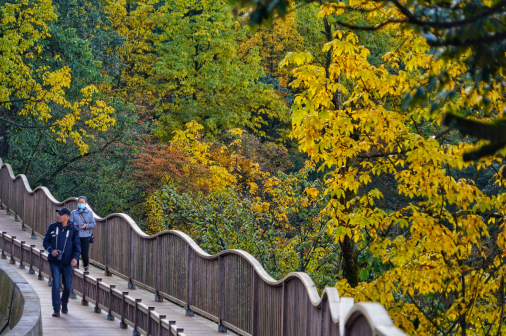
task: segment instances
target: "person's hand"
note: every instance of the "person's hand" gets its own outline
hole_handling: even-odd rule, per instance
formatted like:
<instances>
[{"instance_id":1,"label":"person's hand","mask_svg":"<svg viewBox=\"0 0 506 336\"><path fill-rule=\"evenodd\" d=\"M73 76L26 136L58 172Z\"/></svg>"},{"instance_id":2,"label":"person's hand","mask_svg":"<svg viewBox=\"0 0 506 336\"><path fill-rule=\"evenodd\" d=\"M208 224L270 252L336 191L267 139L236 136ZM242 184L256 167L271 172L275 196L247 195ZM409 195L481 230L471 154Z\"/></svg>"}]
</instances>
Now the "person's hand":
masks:
<instances>
[{"instance_id":1,"label":"person's hand","mask_svg":"<svg viewBox=\"0 0 506 336\"><path fill-rule=\"evenodd\" d=\"M83 230L86 228L86 224L84 224L81 226L81 230L82 228Z\"/></svg>"},{"instance_id":2,"label":"person's hand","mask_svg":"<svg viewBox=\"0 0 506 336\"><path fill-rule=\"evenodd\" d=\"M77 263L77 261L75 258L71 260L71 265L72 267L76 267Z\"/></svg>"},{"instance_id":3,"label":"person's hand","mask_svg":"<svg viewBox=\"0 0 506 336\"><path fill-rule=\"evenodd\" d=\"M58 255L58 250L54 249L51 251L51 255L54 257L57 257Z\"/></svg>"}]
</instances>

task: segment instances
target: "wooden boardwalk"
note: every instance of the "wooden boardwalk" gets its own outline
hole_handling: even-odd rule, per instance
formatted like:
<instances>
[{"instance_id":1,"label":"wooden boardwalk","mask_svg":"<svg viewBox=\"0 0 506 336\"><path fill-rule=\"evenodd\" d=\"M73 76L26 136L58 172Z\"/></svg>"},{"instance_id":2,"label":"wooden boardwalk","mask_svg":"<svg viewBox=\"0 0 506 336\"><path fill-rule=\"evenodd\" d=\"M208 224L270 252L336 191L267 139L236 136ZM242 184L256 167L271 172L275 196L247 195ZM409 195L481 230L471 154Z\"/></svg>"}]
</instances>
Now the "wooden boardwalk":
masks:
<instances>
[{"instance_id":1,"label":"wooden boardwalk","mask_svg":"<svg viewBox=\"0 0 506 336\"><path fill-rule=\"evenodd\" d=\"M30 275L27 270L19 269L17 264L10 266L16 268L19 272L36 291L41 301L44 334L57 336L64 335L132 335L132 328L120 329L118 320L108 322L105 311L99 314L94 313L93 306L82 306L80 297L75 300L71 299L69 303L69 313L58 318L52 317L51 288L47 284L47 279L39 282L36 275ZM167 320L175 320L179 328L184 328L185 335L190 336L220 335L217 324L200 316L189 317L185 316L185 309L166 300L162 302L155 302L153 294L139 288L133 290L128 288L128 282L116 276L104 276L104 271L96 267L90 265L90 275L97 278L103 278L103 282L111 285L115 285L118 290L129 292L134 297L149 305L155 307L156 312L166 315ZM0 230L21 240L31 245L36 245L36 249L43 249L41 238L31 240L29 231L22 231L20 223L15 221L13 217L8 215L2 210L0 214ZM228 334L236 335L229 330Z\"/></svg>"}]
</instances>

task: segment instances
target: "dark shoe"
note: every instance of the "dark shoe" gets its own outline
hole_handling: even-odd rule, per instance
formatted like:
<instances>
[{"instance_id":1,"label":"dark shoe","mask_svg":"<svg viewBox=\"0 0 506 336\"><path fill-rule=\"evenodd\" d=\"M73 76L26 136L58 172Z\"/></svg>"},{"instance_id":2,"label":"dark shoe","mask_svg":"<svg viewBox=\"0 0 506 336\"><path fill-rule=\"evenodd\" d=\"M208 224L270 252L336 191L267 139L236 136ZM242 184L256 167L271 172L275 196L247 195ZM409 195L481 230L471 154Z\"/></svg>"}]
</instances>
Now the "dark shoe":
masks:
<instances>
[{"instance_id":1,"label":"dark shoe","mask_svg":"<svg viewBox=\"0 0 506 336\"><path fill-rule=\"evenodd\" d=\"M84 272L89 272L89 267L84 267Z\"/></svg>"},{"instance_id":2,"label":"dark shoe","mask_svg":"<svg viewBox=\"0 0 506 336\"><path fill-rule=\"evenodd\" d=\"M62 307L61 312L66 314L67 312L68 314L68 309L67 305L62 305Z\"/></svg>"},{"instance_id":3,"label":"dark shoe","mask_svg":"<svg viewBox=\"0 0 506 336\"><path fill-rule=\"evenodd\" d=\"M54 311L52 315L54 317L60 317L60 311L58 309L54 309Z\"/></svg>"}]
</instances>

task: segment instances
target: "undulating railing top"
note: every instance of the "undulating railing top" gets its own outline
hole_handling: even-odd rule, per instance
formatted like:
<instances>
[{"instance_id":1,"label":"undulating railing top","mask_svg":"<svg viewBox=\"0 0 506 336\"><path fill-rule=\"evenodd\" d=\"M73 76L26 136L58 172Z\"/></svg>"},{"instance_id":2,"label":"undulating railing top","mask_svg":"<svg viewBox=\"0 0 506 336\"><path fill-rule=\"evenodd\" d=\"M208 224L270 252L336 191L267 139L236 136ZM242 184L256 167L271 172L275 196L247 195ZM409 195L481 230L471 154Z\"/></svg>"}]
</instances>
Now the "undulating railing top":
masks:
<instances>
[{"instance_id":1,"label":"undulating railing top","mask_svg":"<svg viewBox=\"0 0 506 336\"><path fill-rule=\"evenodd\" d=\"M278 281L269 276L257 260L248 253L240 250L227 250L211 256L204 251L186 234L175 230L164 231L152 236L145 234L127 214L115 213L102 218L96 216L97 225L94 231L95 241L90 251L91 262L111 273L128 280L133 285L138 285L151 291L159 298L165 298L186 307L188 314L195 312L217 322L221 331L228 328L242 335L269 336L399 335L406 335L395 327L385 309L377 303L354 303L353 298L340 298L336 288L327 287L320 298L313 282L306 273L293 272ZM25 175L14 176L11 167L0 160L0 201L15 213L25 227L29 227L34 235L43 236L49 224L55 221L55 209L65 206L72 210L77 207L77 198L69 198L59 203L45 186L31 189Z\"/></svg>"}]
</instances>

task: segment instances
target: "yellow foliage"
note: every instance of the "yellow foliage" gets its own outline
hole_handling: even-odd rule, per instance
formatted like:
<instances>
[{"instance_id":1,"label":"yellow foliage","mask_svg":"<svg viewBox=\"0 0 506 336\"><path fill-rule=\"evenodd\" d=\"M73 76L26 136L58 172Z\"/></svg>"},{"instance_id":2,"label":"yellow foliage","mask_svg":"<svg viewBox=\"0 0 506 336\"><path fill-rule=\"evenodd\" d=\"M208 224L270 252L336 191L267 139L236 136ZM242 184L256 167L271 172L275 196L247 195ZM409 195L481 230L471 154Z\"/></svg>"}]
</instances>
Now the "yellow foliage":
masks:
<instances>
[{"instance_id":1,"label":"yellow foliage","mask_svg":"<svg viewBox=\"0 0 506 336\"><path fill-rule=\"evenodd\" d=\"M295 65L293 87L302 92L294 98L292 137L297 139L301 150L307 153L313 163L323 162L321 169L326 171L326 194L332 198L323 213L330 217L327 230L335 235L336 243L349 236L360 246L367 246L387 269L373 280L353 288L344 280L337 284L341 295L352 295L359 301L377 301L386 306L395 323L412 335L432 335L449 329L463 318L476 335L484 335L489 328L495 334L501 319L500 293L504 290L504 255L505 241L503 231L505 211L504 195L491 196L486 194L471 181L464 179L456 180L451 173L473 165L477 170L490 167L495 159L490 158L474 163L463 163L461 154L472 147L468 142L453 144L434 136L427 137L420 133L417 126L423 122L426 129L440 130L440 116L431 114L430 106L404 111L400 106L403 96L417 84L428 82L431 76L446 70L452 75L445 88L461 87L459 76L466 71L465 63L455 62L445 63L432 57L424 38L410 31L398 31L397 36L404 41L399 48L383 56L385 63L375 66L368 63L369 50L359 44L358 38L353 32L337 30L332 41L323 46L323 51L331 51L332 61L328 68L312 63L313 57L309 52L289 53L280 66ZM373 180L387 175L395 177L396 192L408 198L410 203L395 211L385 211L374 205L383 197L381 190L373 188L366 192L358 192ZM460 97L448 101L448 109L463 109L472 106L482 97L463 83ZM499 83L494 83L491 95L491 108L504 112L503 90ZM435 313L423 303L432 296L447 298L439 313ZM342 13L342 4L323 4L319 16ZM346 97L340 110L335 103L336 92ZM338 81L343 77L353 85L350 91ZM386 14L395 17L396 9L386 7ZM481 267L471 261L477 258L486 260ZM350 6L362 6L362 1L351 1ZM405 64L404 70L397 70L400 62ZM494 224L497 217L501 224ZM391 26L392 32L399 27ZM364 7L374 6L368 2Z\"/></svg>"},{"instance_id":2,"label":"yellow foliage","mask_svg":"<svg viewBox=\"0 0 506 336\"><path fill-rule=\"evenodd\" d=\"M65 97L65 90L71 86L71 69L66 66L52 70L47 66L36 67L30 62L40 56L42 40L49 37L49 22L55 20L56 16L52 2L48 0L31 1L27 0L22 0L0 5L2 32L0 39L0 106L9 110L16 104L22 103L22 107L16 106L19 115L33 118L44 123L49 123L51 131L55 133L58 141L64 142L71 138L82 154L86 153L89 147L83 139L88 136L83 129L78 129L78 122L84 115L88 117L85 124L91 128L104 131L116 122L111 115L115 110L102 101L93 99L98 90L93 85L82 89L82 100L73 103ZM55 120L53 111L54 107L68 112L62 117ZM56 54L55 59L60 58Z\"/></svg>"}]
</instances>

